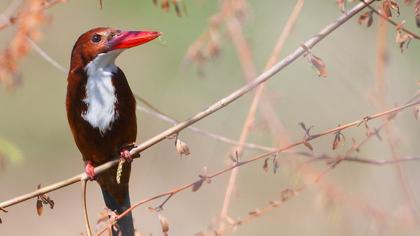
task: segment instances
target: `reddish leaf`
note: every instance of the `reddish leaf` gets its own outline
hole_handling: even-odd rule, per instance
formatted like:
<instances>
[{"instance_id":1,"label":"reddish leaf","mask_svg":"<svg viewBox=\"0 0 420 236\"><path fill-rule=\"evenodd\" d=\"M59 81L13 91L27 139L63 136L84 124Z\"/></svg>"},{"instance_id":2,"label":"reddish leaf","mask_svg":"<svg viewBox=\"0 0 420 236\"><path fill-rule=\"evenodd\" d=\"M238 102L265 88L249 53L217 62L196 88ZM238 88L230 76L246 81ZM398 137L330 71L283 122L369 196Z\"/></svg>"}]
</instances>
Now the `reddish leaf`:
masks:
<instances>
[{"instance_id":1,"label":"reddish leaf","mask_svg":"<svg viewBox=\"0 0 420 236\"><path fill-rule=\"evenodd\" d=\"M392 17L391 6L391 5L389 1L390 0L384 0L382 4L382 12L384 15L385 16L389 18Z\"/></svg>"},{"instance_id":2,"label":"reddish leaf","mask_svg":"<svg viewBox=\"0 0 420 236\"><path fill-rule=\"evenodd\" d=\"M268 162L269 158L267 158L264 160L263 169L266 173L268 170Z\"/></svg>"},{"instance_id":3,"label":"reddish leaf","mask_svg":"<svg viewBox=\"0 0 420 236\"><path fill-rule=\"evenodd\" d=\"M364 26L369 27L372 25L373 21L373 11L370 11L366 12L360 15L358 19L358 23L362 25L366 25Z\"/></svg>"},{"instance_id":4,"label":"reddish leaf","mask_svg":"<svg viewBox=\"0 0 420 236\"><path fill-rule=\"evenodd\" d=\"M333 141L332 148L334 150L343 142L341 141L345 139L343 134L340 131L336 133Z\"/></svg>"}]
</instances>

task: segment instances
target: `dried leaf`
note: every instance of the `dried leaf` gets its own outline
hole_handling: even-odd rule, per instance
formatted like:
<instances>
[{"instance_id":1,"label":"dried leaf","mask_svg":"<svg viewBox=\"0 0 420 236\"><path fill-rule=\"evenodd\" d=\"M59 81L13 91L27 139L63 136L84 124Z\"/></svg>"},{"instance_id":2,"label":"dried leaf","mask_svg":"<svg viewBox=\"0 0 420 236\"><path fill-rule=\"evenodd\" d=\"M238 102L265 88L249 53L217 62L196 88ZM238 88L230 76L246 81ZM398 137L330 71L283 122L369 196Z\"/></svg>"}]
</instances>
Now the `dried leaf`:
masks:
<instances>
[{"instance_id":1,"label":"dried leaf","mask_svg":"<svg viewBox=\"0 0 420 236\"><path fill-rule=\"evenodd\" d=\"M416 19L416 23L417 27L419 27L420 29L420 0L416 0L415 4L414 5L414 10Z\"/></svg>"},{"instance_id":2,"label":"dried leaf","mask_svg":"<svg viewBox=\"0 0 420 236\"><path fill-rule=\"evenodd\" d=\"M169 228L169 224L167 220L163 215L159 214L158 215L158 216L160 223L162 231L165 236L168 235Z\"/></svg>"},{"instance_id":3,"label":"dried leaf","mask_svg":"<svg viewBox=\"0 0 420 236\"><path fill-rule=\"evenodd\" d=\"M267 158L264 160L263 169L265 172L268 172L268 162L269 158Z\"/></svg>"},{"instance_id":4,"label":"dried leaf","mask_svg":"<svg viewBox=\"0 0 420 236\"><path fill-rule=\"evenodd\" d=\"M168 12L169 10L169 5L170 7L169 2L168 0L162 0L161 6L161 10L162 8L163 10Z\"/></svg>"},{"instance_id":5,"label":"dried leaf","mask_svg":"<svg viewBox=\"0 0 420 236\"><path fill-rule=\"evenodd\" d=\"M341 141L346 139L345 138L343 134L340 131L336 132L333 142L332 147L333 151L334 150L343 142Z\"/></svg>"},{"instance_id":6,"label":"dried leaf","mask_svg":"<svg viewBox=\"0 0 420 236\"><path fill-rule=\"evenodd\" d=\"M313 147L312 146L309 142L305 141L303 143L305 146L306 147L310 150L313 151Z\"/></svg>"},{"instance_id":7,"label":"dried leaf","mask_svg":"<svg viewBox=\"0 0 420 236\"><path fill-rule=\"evenodd\" d=\"M392 17L391 6L391 5L389 1L390 0L384 0L382 4L382 12L384 15L385 16L389 18Z\"/></svg>"},{"instance_id":8,"label":"dried leaf","mask_svg":"<svg viewBox=\"0 0 420 236\"><path fill-rule=\"evenodd\" d=\"M286 201L295 195L295 194L294 190L290 189L286 189L282 191L281 194L281 201L284 202Z\"/></svg>"},{"instance_id":9,"label":"dried leaf","mask_svg":"<svg viewBox=\"0 0 420 236\"><path fill-rule=\"evenodd\" d=\"M192 187L192 192L194 192L198 191L201 187L204 181L204 178L201 178L201 179L195 182Z\"/></svg>"},{"instance_id":10,"label":"dried leaf","mask_svg":"<svg viewBox=\"0 0 420 236\"><path fill-rule=\"evenodd\" d=\"M249 215L256 217L259 217L257 216L261 215L261 210L259 210L258 208L254 210L249 212Z\"/></svg>"},{"instance_id":11,"label":"dried leaf","mask_svg":"<svg viewBox=\"0 0 420 236\"><path fill-rule=\"evenodd\" d=\"M420 116L420 106L416 106L415 108L414 106L413 113L416 120L419 120Z\"/></svg>"},{"instance_id":12,"label":"dried leaf","mask_svg":"<svg viewBox=\"0 0 420 236\"><path fill-rule=\"evenodd\" d=\"M361 25L365 25L366 27L370 27L372 25L373 21L373 11L370 11L366 12L360 15L358 19L358 23Z\"/></svg>"},{"instance_id":13,"label":"dried leaf","mask_svg":"<svg viewBox=\"0 0 420 236\"><path fill-rule=\"evenodd\" d=\"M280 204L278 201L269 201L269 204L274 208L278 207Z\"/></svg>"},{"instance_id":14,"label":"dried leaf","mask_svg":"<svg viewBox=\"0 0 420 236\"><path fill-rule=\"evenodd\" d=\"M312 126L308 128L307 129L306 125L302 122L297 123L301 126L305 133L304 138L303 144L309 149L312 151L313 151L313 147L312 146L308 141L308 138L309 140L311 136L310 134L310 130L314 127Z\"/></svg>"},{"instance_id":15,"label":"dried leaf","mask_svg":"<svg viewBox=\"0 0 420 236\"><path fill-rule=\"evenodd\" d=\"M38 216L41 216L43 212L43 204L42 200L38 197L36 201L36 208Z\"/></svg>"},{"instance_id":16,"label":"dried leaf","mask_svg":"<svg viewBox=\"0 0 420 236\"><path fill-rule=\"evenodd\" d=\"M186 155L186 156L190 154L190 150L187 144L179 139L180 138L176 138L175 142L175 146L177 151L181 156Z\"/></svg>"},{"instance_id":17,"label":"dried leaf","mask_svg":"<svg viewBox=\"0 0 420 236\"><path fill-rule=\"evenodd\" d=\"M273 173L276 174L279 167L279 162L277 157L276 155L273 159Z\"/></svg>"},{"instance_id":18,"label":"dried leaf","mask_svg":"<svg viewBox=\"0 0 420 236\"><path fill-rule=\"evenodd\" d=\"M384 15L385 16L389 18L392 17L392 10L395 10L397 12L397 16L401 15L400 14L399 7L398 3L393 0L384 0L382 4L382 12Z\"/></svg>"},{"instance_id":19,"label":"dried leaf","mask_svg":"<svg viewBox=\"0 0 420 236\"><path fill-rule=\"evenodd\" d=\"M55 204L53 200L46 194L42 194L37 196L36 207L37 213L40 217L42 215L43 211L43 205L49 205L50 209L54 209L53 208ZM41 184L38 184L37 189L39 189L41 188Z\"/></svg>"},{"instance_id":20,"label":"dried leaf","mask_svg":"<svg viewBox=\"0 0 420 236\"><path fill-rule=\"evenodd\" d=\"M327 74L326 65L322 59L316 56L311 53L307 54L308 63L312 64L313 67L316 71L319 77L321 77L326 78L328 73Z\"/></svg>"},{"instance_id":21,"label":"dried leaf","mask_svg":"<svg viewBox=\"0 0 420 236\"><path fill-rule=\"evenodd\" d=\"M414 37L410 34L408 34L404 32L401 30L397 30L396 38L396 42L399 46L402 54L405 51L403 50L408 48L409 44Z\"/></svg>"},{"instance_id":22,"label":"dried leaf","mask_svg":"<svg viewBox=\"0 0 420 236\"><path fill-rule=\"evenodd\" d=\"M389 0L391 8L396 11L397 11L397 16L401 15L400 14L399 6L397 2L394 0Z\"/></svg>"}]
</instances>

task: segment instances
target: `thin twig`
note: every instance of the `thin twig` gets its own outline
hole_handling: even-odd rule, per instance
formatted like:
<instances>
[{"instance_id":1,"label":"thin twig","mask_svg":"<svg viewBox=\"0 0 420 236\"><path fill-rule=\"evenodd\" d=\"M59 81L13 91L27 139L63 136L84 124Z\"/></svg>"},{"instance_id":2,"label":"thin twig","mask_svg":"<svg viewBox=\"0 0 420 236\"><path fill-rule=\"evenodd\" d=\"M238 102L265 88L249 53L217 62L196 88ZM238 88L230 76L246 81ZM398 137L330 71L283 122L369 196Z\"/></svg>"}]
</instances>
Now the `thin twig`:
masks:
<instances>
[{"instance_id":1,"label":"thin twig","mask_svg":"<svg viewBox=\"0 0 420 236\"><path fill-rule=\"evenodd\" d=\"M87 194L87 184L88 180L83 180L82 182L81 180L82 186L82 196L83 212L84 218L87 234L88 236L92 236L92 233L90 224L88 215L87 204L86 196Z\"/></svg>"},{"instance_id":2,"label":"thin twig","mask_svg":"<svg viewBox=\"0 0 420 236\"><path fill-rule=\"evenodd\" d=\"M317 155L307 152L296 152L293 154L304 156L310 158L309 161L313 162L316 161L327 161L328 163L332 163L337 161L338 160L348 162L356 162L366 164L377 165L381 166L383 165L387 165L404 162L415 161L420 160L420 156L408 156L400 157L397 159L379 159L377 160L369 158L361 158L357 156L346 156L343 158L344 157L339 155L337 156L330 156L325 154Z\"/></svg>"},{"instance_id":3,"label":"thin twig","mask_svg":"<svg viewBox=\"0 0 420 236\"><path fill-rule=\"evenodd\" d=\"M49 63L55 67L55 68L64 73L67 73L68 70L51 57L43 50L31 39L28 36L27 39L30 44L35 51L43 58Z\"/></svg>"}]
</instances>

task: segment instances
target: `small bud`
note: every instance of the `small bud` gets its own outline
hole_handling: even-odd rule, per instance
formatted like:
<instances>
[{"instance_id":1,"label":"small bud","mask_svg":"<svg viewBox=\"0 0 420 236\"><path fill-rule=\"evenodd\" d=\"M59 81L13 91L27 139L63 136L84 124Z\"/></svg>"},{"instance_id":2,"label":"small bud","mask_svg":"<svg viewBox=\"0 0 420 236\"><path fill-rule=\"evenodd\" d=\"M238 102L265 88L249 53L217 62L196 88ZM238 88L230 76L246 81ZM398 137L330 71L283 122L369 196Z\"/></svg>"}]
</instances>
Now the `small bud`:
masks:
<instances>
[{"instance_id":1,"label":"small bud","mask_svg":"<svg viewBox=\"0 0 420 236\"><path fill-rule=\"evenodd\" d=\"M182 155L186 155L186 156L190 154L190 150L187 144L179 139L180 138L176 138L175 145L177 151L182 157Z\"/></svg>"}]
</instances>

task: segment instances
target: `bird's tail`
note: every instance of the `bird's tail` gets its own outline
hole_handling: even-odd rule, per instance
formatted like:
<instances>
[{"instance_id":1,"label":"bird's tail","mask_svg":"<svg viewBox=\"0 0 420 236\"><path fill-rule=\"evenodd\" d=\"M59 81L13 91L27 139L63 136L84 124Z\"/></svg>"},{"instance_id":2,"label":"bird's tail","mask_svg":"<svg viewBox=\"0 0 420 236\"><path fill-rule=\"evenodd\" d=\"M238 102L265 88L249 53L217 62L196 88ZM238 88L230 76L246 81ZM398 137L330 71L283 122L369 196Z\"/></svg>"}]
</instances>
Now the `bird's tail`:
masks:
<instances>
[{"instance_id":1,"label":"bird's tail","mask_svg":"<svg viewBox=\"0 0 420 236\"><path fill-rule=\"evenodd\" d=\"M105 189L101 187L102 192L104 200L106 205L110 210L114 211L118 214L121 214L131 206L130 199L128 192L128 190L121 204ZM134 229L133 220L131 212L130 212L118 221L117 224L118 227L112 227L112 236L134 236Z\"/></svg>"}]
</instances>

